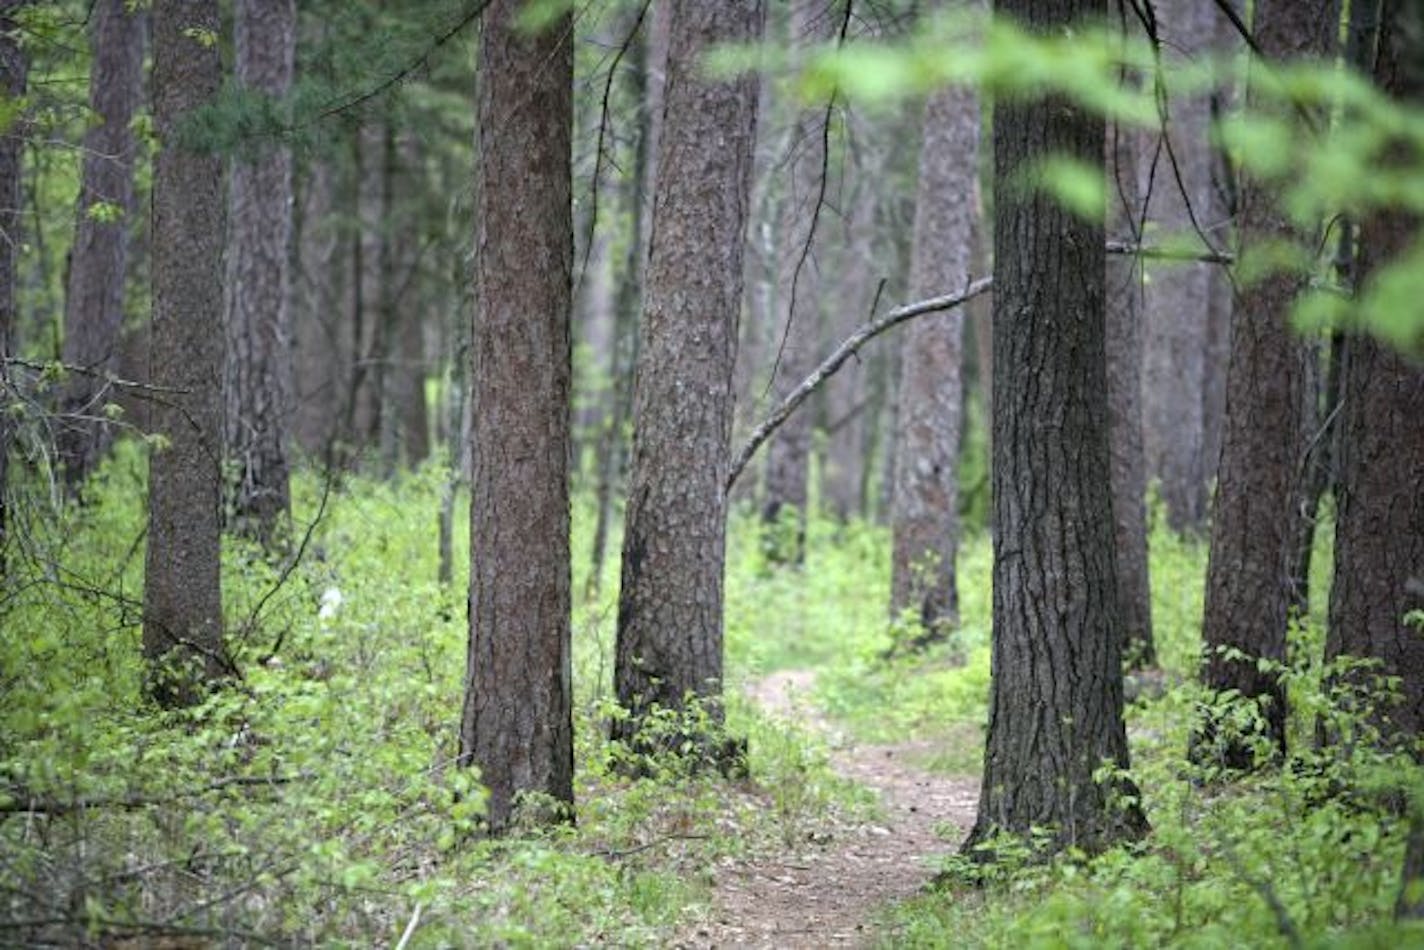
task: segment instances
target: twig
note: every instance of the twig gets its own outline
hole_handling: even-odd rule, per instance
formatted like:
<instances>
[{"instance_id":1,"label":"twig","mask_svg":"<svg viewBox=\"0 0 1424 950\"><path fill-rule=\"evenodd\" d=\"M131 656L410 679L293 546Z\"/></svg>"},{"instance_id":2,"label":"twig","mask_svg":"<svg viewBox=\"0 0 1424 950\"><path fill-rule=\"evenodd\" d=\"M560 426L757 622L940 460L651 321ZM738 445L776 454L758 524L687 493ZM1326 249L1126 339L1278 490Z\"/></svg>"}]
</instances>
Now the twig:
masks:
<instances>
[{"instance_id":1,"label":"twig","mask_svg":"<svg viewBox=\"0 0 1424 950\"><path fill-rule=\"evenodd\" d=\"M217 780L204 787L160 797L132 795L111 798L77 799L68 802L55 799L44 800L32 798L26 799L24 789L11 789L7 792L15 801L0 802L0 814L43 814L56 817L84 810L111 808L123 810L135 810L156 805L167 804L213 792L233 788L280 786L311 777L307 772L295 775L263 777L251 776L231 776Z\"/></svg>"},{"instance_id":2,"label":"twig","mask_svg":"<svg viewBox=\"0 0 1424 950\"><path fill-rule=\"evenodd\" d=\"M1227 265L1236 264L1236 257L1232 253L1220 251L1197 252L1176 250L1159 246L1137 244L1120 241L1107 241L1105 249L1108 254L1137 256L1142 258Z\"/></svg>"},{"instance_id":3,"label":"twig","mask_svg":"<svg viewBox=\"0 0 1424 950\"><path fill-rule=\"evenodd\" d=\"M422 903L417 903L411 917L406 926L394 950L405 950L419 923L423 908Z\"/></svg>"},{"instance_id":4,"label":"twig","mask_svg":"<svg viewBox=\"0 0 1424 950\"><path fill-rule=\"evenodd\" d=\"M959 306L989 290L992 285L992 278L986 277L971 283L961 293L931 298L900 307L864 325L839 345L802 383L789 393L768 418L757 427L732 462L724 483L724 490L729 491L756 451L824 381L840 369L865 343L899 324L924 314L945 311Z\"/></svg>"}]
</instances>

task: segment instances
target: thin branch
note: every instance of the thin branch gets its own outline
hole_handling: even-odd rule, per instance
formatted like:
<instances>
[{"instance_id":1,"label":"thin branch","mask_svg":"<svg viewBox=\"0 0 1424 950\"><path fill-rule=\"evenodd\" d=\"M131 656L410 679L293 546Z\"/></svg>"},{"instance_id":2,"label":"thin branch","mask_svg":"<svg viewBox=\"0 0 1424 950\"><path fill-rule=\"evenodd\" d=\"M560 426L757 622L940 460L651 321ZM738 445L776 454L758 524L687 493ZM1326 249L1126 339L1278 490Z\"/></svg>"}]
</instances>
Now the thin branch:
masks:
<instances>
[{"instance_id":1,"label":"thin branch","mask_svg":"<svg viewBox=\"0 0 1424 950\"><path fill-rule=\"evenodd\" d=\"M1178 250L1161 246L1136 244L1120 241L1107 241L1105 249L1108 254L1136 256L1140 258L1202 263L1228 266L1236 263L1236 257L1232 253L1220 251L1196 252Z\"/></svg>"},{"instance_id":2,"label":"thin branch","mask_svg":"<svg viewBox=\"0 0 1424 950\"><path fill-rule=\"evenodd\" d=\"M931 298L900 307L864 325L844 341L798 386L776 408L754 431L730 465L724 484L725 491L730 489L756 451L824 381L836 372L868 341L902 323L921 315L953 309L988 291L992 285L992 278L986 277L971 283L960 293Z\"/></svg>"},{"instance_id":3,"label":"thin branch","mask_svg":"<svg viewBox=\"0 0 1424 950\"><path fill-rule=\"evenodd\" d=\"M231 776L217 780L203 787L159 797L135 795L88 799L82 798L66 801L55 799L24 798L24 789L11 789L6 792L16 800L0 803L0 814L40 814L56 817L92 809L114 809L130 811L157 805L171 804L182 800L232 788L253 788L281 786L311 777L308 773L287 776Z\"/></svg>"}]
</instances>

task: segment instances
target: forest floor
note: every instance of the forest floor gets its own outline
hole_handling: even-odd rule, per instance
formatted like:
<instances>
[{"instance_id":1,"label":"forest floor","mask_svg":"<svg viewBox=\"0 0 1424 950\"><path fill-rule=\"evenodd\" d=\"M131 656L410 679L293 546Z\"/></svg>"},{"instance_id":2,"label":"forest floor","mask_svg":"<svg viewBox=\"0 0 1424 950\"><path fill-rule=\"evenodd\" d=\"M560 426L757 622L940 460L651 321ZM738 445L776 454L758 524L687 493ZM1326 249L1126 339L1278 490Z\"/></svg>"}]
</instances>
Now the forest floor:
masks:
<instances>
[{"instance_id":1,"label":"forest floor","mask_svg":"<svg viewBox=\"0 0 1424 950\"><path fill-rule=\"evenodd\" d=\"M709 915L686 928L678 945L688 947L779 947L871 946L894 937L877 923L877 913L892 904L915 897L937 872L940 858L951 852L973 824L979 789L978 778L933 774L918 766L936 751L928 741L869 746L845 741L812 701L815 672L787 669L750 683L746 691L765 711L824 736L831 744L831 765L839 775L878 794L880 807L874 820L835 824L813 830L802 846L770 858L730 862L717 868Z\"/></svg>"}]
</instances>

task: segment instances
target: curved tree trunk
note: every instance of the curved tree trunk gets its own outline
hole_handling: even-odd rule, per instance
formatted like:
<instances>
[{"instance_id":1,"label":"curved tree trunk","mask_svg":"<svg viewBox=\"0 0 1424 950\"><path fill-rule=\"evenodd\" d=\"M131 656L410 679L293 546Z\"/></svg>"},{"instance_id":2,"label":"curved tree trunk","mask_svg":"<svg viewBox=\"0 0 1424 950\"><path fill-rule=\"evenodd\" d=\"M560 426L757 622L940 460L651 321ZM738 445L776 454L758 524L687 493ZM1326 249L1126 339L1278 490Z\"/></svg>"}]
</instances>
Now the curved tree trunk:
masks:
<instances>
[{"instance_id":1,"label":"curved tree trunk","mask_svg":"<svg viewBox=\"0 0 1424 950\"><path fill-rule=\"evenodd\" d=\"M724 82L703 77L698 62L717 43L755 42L761 36L762 10L760 0L673 0L666 105L660 148L651 248L634 397L634 442L624 534L615 677L618 700L631 716L614 724L614 737L641 743L640 730L653 707L680 709L690 695L708 699L717 717L723 667L723 573L726 503L725 486L733 410L733 380L757 109L757 88L754 76Z\"/></svg>"},{"instance_id":2,"label":"curved tree trunk","mask_svg":"<svg viewBox=\"0 0 1424 950\"><path fill-rule=\"evenodd\" d=\"M572 55L571 22L567 14L535 36L516 25L521 0L494 0L483 14L478 71L476 242L476 316L472 346L473 477L472 482L468 665L460 734L460 765L477 765L489 793L487 822L495 834L509 828L522 793L545 795L559 815L573 803L568 455L570 434L572 227L571 207Z\"/></svg>"},{"instance_id":3,"label":"curved tree trunk","mask_svg":"<svg viewBox=\"0 0 1424 950\"><path fill-rule=\"evenodd\" d=\"M117 370L122 325L128 239L134 208L135 138L130 124L143 96L144 15L129 10L128 0L101 0L94 8L89 106L98 121L85 133L83 173L65 299L63 362L87 371L71 373L65 384L60 406L63 416L56 437L56 449L67 485L76 490L106 452L113 433L104 420L104 404L108 401L106 374Z\"/></svg>"},{"instance_id":4,"label":"curved tree trunk","mask_svg":"<svg viewBox=\"0 0 1424 950\"><path fill-rule=\"evenodd\" d=\"M215 97L223 81L217 38L221 24L216 0L155 0L152 10L154 34L153 90L154 115L160 146L155 160L152 203L153 289L150 375L151 384L168 392L153 408L152 427L168 444L154 449L150 457L149 508L144 593L143 648L150 667L150 691L162 704L179 705L197 701L204 685L224 673L220 580L221 386L224 353L222 248L224 235L223 166L221 156L185 149L180 132L182 121Z\"/></svg>"},{"instance_id":5,"label":"curved tree trunk","mask_svg":"<svg viewBox=\"0 0 1424 950\"><path fill-rule=\"evenodd\" d=\"M1135 791L1122 776L1103 783L1096 776L1103 765L1128 766L1120 658L1122 634L1116 582L1109 453L1104 301L1105 237L1101 215L1092 222L1065 209L1039 188L1026 194L1006 186L1037 160L1056 154L1101 167L1105 143L1104 121L1065 100L998 101L994 118L995 228L994 285L993 501L996 533L993 584L993 673L985 765L977 821L964 847L969 855L1000 832L1023 838L1042 829L1051 835L1049 848L1077 847L1091 852L1146 830L1141 810L1113 799L1114 791ZM1104 16L1104 3L1085 0L1002 0L997 8L1038 31L1060 31L1085 17Z\"/></svg>"},{"instance_id":6,"label":"curved tree trunk","mask_svg":"<svg viewBox=\"0 0 1424 950\"><path fill-rule=\"evenodd\" d=\"M226 436L227 461L235 471L231 502L235 529L269 543L290 513L289 433L293 398L293 346L290 307L290 252L293 232L291 151L280 143L251 143L254 155L240 155L234 163L229 195L230 237L227 259L227 358L225 366ZM237 79L243 88L275 98L287 95L294 75L296 18L295 0L238 0L235 18Z\"/></svg>"},{"instance_id":7,"label":"curved tree trunk","mask_svg":"<svg viewBox=\"0 0 1424 950\"><path fill-rule=\"evenodd\" d=\"M1307 278L1300 272L1280 272L1252 284L1238 296L1227 382L1226 420L1212 525L1203 628L1203 684L1214 693L1235 690L1261 707L1264 737L1282 754L1285 749L1286 696L1277 669L1262 669L1257 659L1276 664L1285 662L1293 543L1298 531L1302 454L1306 446L1303 417L1307 351L1289 325L1289 310ZM1324 54L1328 48L1327 24L1318 4L1304 0L1259 0L1255 13L1255 35L1264 55L1273 59ZM1310 239L1290 224L1270 188L1248 177L1242 182L1238 223L1241 245L1247 248L1268 241L1306 242ZM1249 737L1222 734L1217 723L1208 718L1192 740L1192 755L1195 761L1213 761L1230 768L1250 768L1256 760ZM1238 650L1245 659L1228 658Z\"/></svg>"},{"instance_id":8,"label":"curved tree trunk","mask_svg":"<svg viewBox=\"0 0 1424 950\"><path fill-rule=\"evenodd\" d=\"M957 308L916 320L901 337L901 375L897 421L897 461L892 516L893 543L891 595L892 617L909 610L921 624L920 643L943 638L958 619L956 560L959 541L958 464L962 413L963 309ZM969 283L975 237L980 119L977 95L966 87L948 87L933 94L925 104L909 290L913 300L956 291Z\"/></svg>"}]
</instances>

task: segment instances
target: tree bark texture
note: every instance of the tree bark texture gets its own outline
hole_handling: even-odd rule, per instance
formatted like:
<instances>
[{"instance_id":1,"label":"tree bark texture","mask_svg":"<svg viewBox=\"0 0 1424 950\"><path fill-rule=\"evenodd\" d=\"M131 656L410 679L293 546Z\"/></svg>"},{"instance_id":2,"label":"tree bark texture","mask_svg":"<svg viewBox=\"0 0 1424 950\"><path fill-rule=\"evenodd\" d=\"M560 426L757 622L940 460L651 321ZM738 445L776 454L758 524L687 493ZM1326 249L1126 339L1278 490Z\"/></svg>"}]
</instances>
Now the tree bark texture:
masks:
<instances>
[{"instance_id":1,"label":"tree bark texture","mask_svg":"<svg viewBox=\"0 0 1424 950\"><path fill-rule=\"evenodd\" d=\"M291 149L280 143L253 143L251 154L239 154L233 163L229 199L229 247L227 257L227 357L225 365L225 430L227 458L234 480L231 500L233 525L239 532L270 542L290 511L289 435L293 400L293 345L290 304L290 255L293 231L293 177ZM236 70L239 85L253 92L278 99L287 94L294 78L296 11L294 0L239 0L235 8Z\"/></svg>"},{"instance_id":2,"label":"tree bark texture","mask_svg":"<svg viewBox=\"0 0 1424 950\"><path fill-rule=\"evenodd\" d=\"M572 230L571 204L572 28L567 13L535 36L518 27L519 0L496 0L484 11L478 61L476 222L476 316L472 346L473 469L467 682L460 733L460 763L477 766L489 793L487 820L493 833L509 827L521 794L545 795L556 811L573 806L573 755L571 710L569 501L568 470L570 429Z\"/></svg>"},{"instance_id":3,"label":"tree bark texture","mask_svg":"<svg viewBox=\"0 0 1424 950\"><path fill-rule=\"evenodd\" d=\"M1260 705L1265 737L1283 754L1285 745L1286 696L1277 670L1259 668L1258 659L1277 664L1285 662L1293 542L1296 537L1306 435L1303 417L1307 349L1289 327L1289 311L1307 276L1297 272L1279 272L1243 288L1237 299L1228 376L1225 426L1212 525L1203 628L1203 684L1214 693L1232 690ZM1301 0L1260 0L1255 12L1255 35L1263 54L1272 61L1325 53L1331 29L1318 4ZM1271 188L1246 176L1242 180L1238 224L1243 249L1272 239L1300 244L1311 240L1288 222ZM1219 734L1217 724L1207 719L1193 740L1193 759L1244 769L1255 763L1251 743L1244 737ZM1230 659L1224 651L1239 651L1245 659ZM1248 84L1248 104L1258 104ZM1268 64L1253 62L1252 69L1268 68Z\"/></svg>"},{"instance_id":4,"label":"tree bark texture","mask_svg":"<svg viewBox=\"0 0 1424 950\"><path fill-rule=\"evenodd\" d=\"M779 329L771 345L775 369L773 392L779 402L814 368L820 336L820 280L817 236L826 225L822 209L826 156L826 108L813 106L797 111L789 138L790 152L786 159L786 193L782 200L777 228L780 236L777 249L776 307ZM779 523L784 509L794 511L794 529L790 538L775 532L768 550L774 559L800 564L803 553L813 422L812 414L799 414L780 429L769 447L763 517L768 523ZM792 0L790 7L791 44L814 44L829 39L835 25L828 0Z\"/></svg>"},{"instance_id":5,"label":"tree bark texture","mask_svg":"<svg viewBox=\"0 0 1424 950\"><path fill-rule=\"evenodd\" d=\"M152 427L167 443L153 449L150 459L149 506L144 595L143 648L151 669L150 691L162 704L179 705L196 701L204 685L224 672L220 584L221 404L224 349L222 248L224 232L223 160L216 154L199 150L187 138L184 119L215 97L223 81L218 40L220 21L216 0L155 0L152 9L154 40L152 79L155 123L160 145L155 161L152 202L153 300L149 380L169 393L152 411Z\"/></svg>"},{"instance_id":6,"label":"tree bark texture","mask_svg":"<svg viewBox=\"0 0 1424 950\"><path fill-rule=\"evenodd\" d=\"M1169 525L1176 531L1200 531L1205 526L1208 480L1204 451L1203 390L1205 383L1212 268L1205 264L1160 261L1149 267L1143 311L1145 325L1143 378L1144 444L1149 476L1158 482ZM1149 198L1149 217L1170 239L1197 241L1196 226L1206 227L1211 201L1210 99L1205 92L1170 96L1167 123L1160 133L1165 142L1160 149L1144 148L1142 158L1156 163ZM1182 67L1209 53L1215 41L1215 8L1210 0L1159 0L1157 5L1164 68Z\"/></svg>"},{"instance_id":7,"label":"tree bark texture","mask_svg":"<svg viewBox=\"0 0 1424 950\"><path fill-rule=\"evenodd\" d=\"M76 490L106 452L113 432L105 420L104 405L110 398L106 374L118 371L126 272L128 234L133 226L135 139L130 123L143 98L144 14L129 11L126 0L102 0L94 6L89 107L95 121L86 131L83 142L83 170L65 299L63 362L89 371L72 373L65 383L60 407L63 415L56 433L56 450L68 485Z\"/></svg>"},{"instance_id":8,"label":"tree bark texture","mask_svg":"<svg viewBox=\"0 0 1424 950\"><path fill-rule=\"evenodd\" d=\"M942 639L958 619L956 560L959 541L958 464L962 420L964 313L960 307L916 320L901 337L901 376L896 436L899 441L892 518L891 616L910 610L921 625L921 640ZM980 115L977 96L971 88L953 86L936 91L925 104L910 276L910 297L917 299L961 290L970 283L976 218Z\"/></svg>"},{"instance_id":9,"label":"tree bark texture","mask_svg":"<svg viewBox=\"0 0 1424 950\"><path fill-rule=\"evenodd\" d=\"M984 775L977 820L965 846L967 854L1000 832L1024 838L1037 829L1049 829L1052 849L1071 845L1091 852L1145 831L1146 821L1138 808L1113 799L1113 792L1132 790L1121 775L1100 783L1094 775L1103 766L1128 767L1121 673L1122 623L1118 603L1111 489L1105 339L1105 235L1101 213L1091 221L1069 212L1040 189L1027 192L1009 187L1031 163L1054 154L1101 167L1106 140L1103 120L1064 100L999 101L994 115L995 247L993 442L993 502L996 531L993 583L993 673ZM1079 0L1002 0L995 8L1037 31L1060 31L1084 17L1104 16L1104 3Z\"/></svg>"},{"instance_id":10,"label":"tree bark texture","mask_svg":"<svg viewBox=\"0 0 1424 950\"><path fill-rule=\"evenodd\" d=\"M1404 620L1409 612L1424 610L1424 364L1401 356L1372 338L1358 335L1346 338L1342 379L1334 575L1326 650L1327 660L1345 655L1378 660L1382 666L1370 673L1400 678L1400 701L1379 710L1385 736L1408 743L1424 732L1424 641L1418 627ZM1381 88L1416 105L1424 98L1424 15L1391 3L1380 38L1376 80ZM1418 233L1420 220L1396 211L1381 211L1362 223L1358 272L1362 283L1408 249Z\"/></svg>"},{"instance_id":11,"label":"tree bark texture","mask_svg":"<svg viewBox=\"0 0 1424 950\"><path fill-rule=\"evenodd\" d=\"M295 342L294 427L295 442L309 456L322 460L334 459L335 442L343 432L354 357L354 344L346 299L352 284L348 255L342 253L342 233L332 222L337 202L337 175L330 161L314 161L301 179L296 232L297 246L293 321Z\"/></svg>"},{"instance_id":12,"label":"tree bark texture","mask_svg":"<svg viewBox=\"0 0 1424 950\"><path fill-rule=\"evenodd\" d=\"M1106 345L1110 465L1117 560L1117 591L1122 620L1122 652L1129 666L1141 669L1155 665L1147 541L1146 494L1146 468L1143 444L1142 399L1143 336L1140 317L1143 291L1141 259L1133 255L1108 255L1106 278ZM1138 132L1119 125L1108 130L1108 223L1111 239L1140 244L1136 232L1142 211L1136 172Z\"/></svg>"},{"instance_id":13,"label":"tree bark texture","mask_svg":"<svg viewBox=\"0 0 1424 950\"><path fill-rule=\"evenodd\" d=\"M16 269L18 250L21 245L21 157L24 138L21 123L18 118L0 132L0 397L0 486L0 577L4 576L9 545L10 495L8 480L8 459L14 438L14 417L8 408L17 401L6 360L18 351L16 299ZM23 3L18 0L0 0L0 94L11 99L21 98L26 92L28 62L19 42L15 13Z\"/></svg>"},{"instance_id":14,"label":"tree bark texture","mask_svg":"<svg viewBox=\"0 0 1424 950\"><path fill-rule=\"evenodd\" d=\"M670 46L649 262L634 397L634 439L624 534L615 673L617 697L631 718L615 724L614 738L639 741L639 730L653 706L678 710L690 695L711 699L715 716L723 683L723 574L726 504L725 488L733 413L733 382L758 100L755 76L719 81L702 75L700 61L717 44L755 42L761 35L763 12L760 0L674 0L671 6Z\"/></svg>"}]
</instances>

